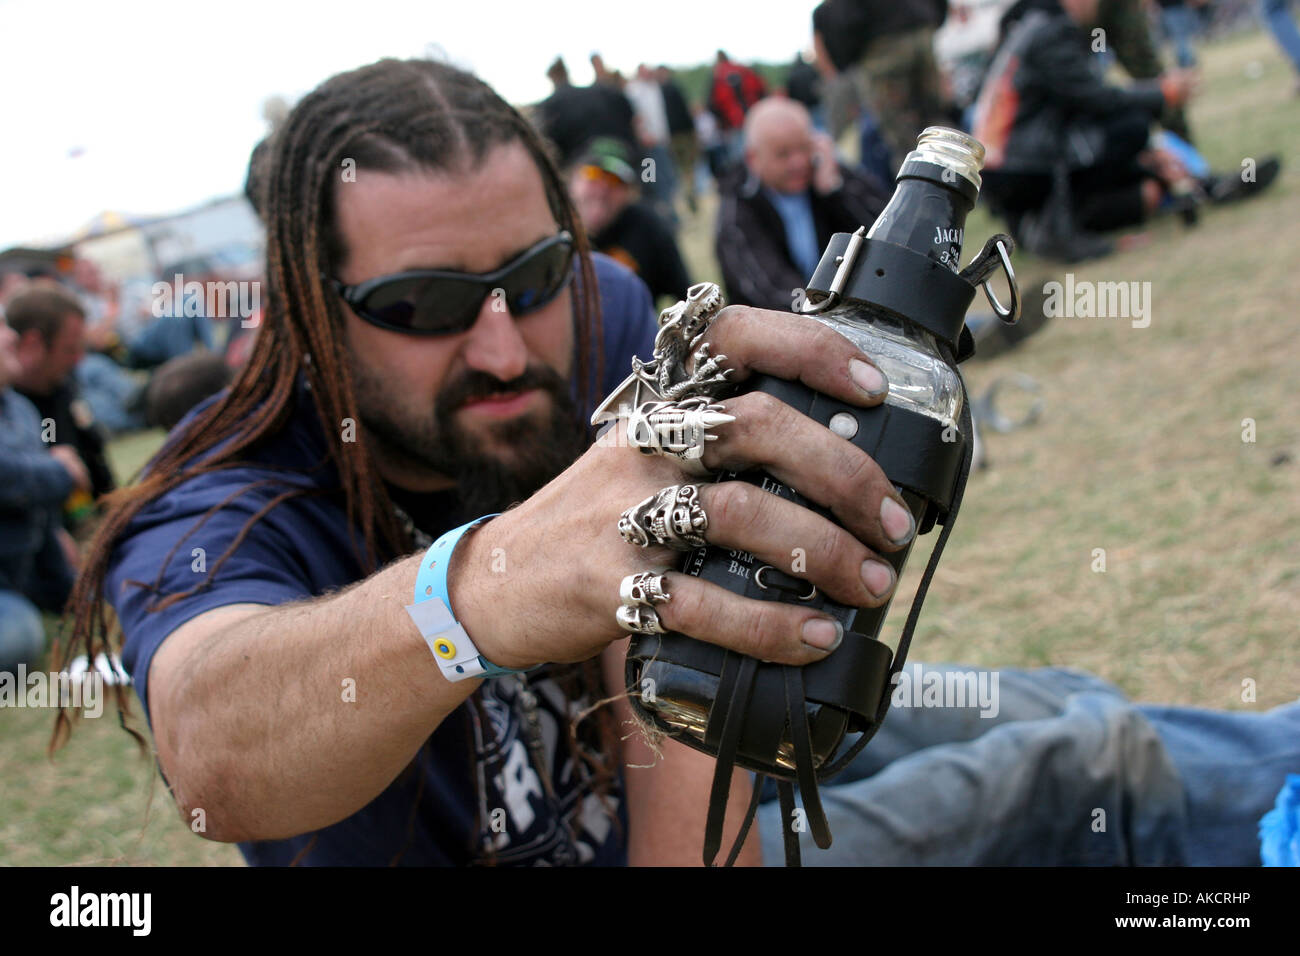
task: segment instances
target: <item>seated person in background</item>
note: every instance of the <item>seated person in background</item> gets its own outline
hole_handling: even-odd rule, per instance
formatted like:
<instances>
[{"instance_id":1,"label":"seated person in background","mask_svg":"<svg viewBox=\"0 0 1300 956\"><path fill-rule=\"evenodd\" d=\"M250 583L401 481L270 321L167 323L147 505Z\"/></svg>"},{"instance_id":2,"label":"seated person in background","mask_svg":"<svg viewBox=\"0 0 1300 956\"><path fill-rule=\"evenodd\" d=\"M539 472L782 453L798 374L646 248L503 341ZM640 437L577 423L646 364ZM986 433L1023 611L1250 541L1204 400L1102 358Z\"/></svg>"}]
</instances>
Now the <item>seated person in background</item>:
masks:
<instances>
[{"instance_id":1,"label":"seated person in background","mask_svg":"<svg viewBox=\"0 0 1300 956\"><path fill-rule=\"evenodd\" d=\"M690 282L673 235L659 215L637 196L637 173L629 150L618 139L600 138L593 142L569 175L569 189L589 237L593 250L606 254L636 272L649 287L653 297L683 298Z\"/></svg>"},{"instance_id":2,"label":"seated person in background","mask_svg":"<svg viewBox=\"0 0 1300 956\"><path fill-rule=\"evenodd\" d=\"M1089 26L1104 31L1106 52L1110 53L1132 80L1157 80L1168 70L1161 56L1145 0L1099 0L1095 22ZM1002 16L999 30L998 45L1005 39L1018 20L1031 9L1041 9L1050 13L1059 12L1059 0L1017 0ZM1183 107L1167 104L1159 120L1162 127L1190 143L1193 139Z\"/></svg>"},{"instance_id":3,"label":"seated person in background","mask_svg":"<svg viewBox=\"0 0 1300 956\"><path fill-rule=\"evenodd\" d=\"M791 99L773 97L753 106L745 120L745 166L720 186L721 200L716 233L716 254L731 303L791 312L798 291L806 285L832 235L871 225L888 200L889 191L873 177L838 163L830 137L814 131L807 108Z\"/></svg>"},{"instance_id":4,"label":"seated person in background","mask_svg":"<svg viewBox=\"0 0 1300 956\"><path fill-rule=\"evenodd\" d=\"M48 446L42 441L40 416L33 405L9 387L22 370L17 357L18 336L0 316L0 672L16 673L17 665L33 663L44 651L44 630L39 610L59 613L70 592L76 547L60 523L62 503L74 489L90 490L90 477L81 461L69 446Z\"/></svg>"},{"instance_id":5,"label":"seated person in background","mask_svg":"<svg viewBox=\"0 0 1300 956\"><path fill-rule=\"evenodd\" d=\"M1235 175L1193 180L1175 155L1149 145L1151 125L1166 107L1181 107L1192 94L1192 74L1178 70L1125 87L1106 84L1092 58L1090 29L1097 21L1099 0L1061 0L1059 8L1024 10L994 57L976 105L973 134L985 145L984 192L1027 251L1073 261L1107 253L1111 245L1087 234L1138 225L1164 206L1191 210L1195 195L1222 202L1261 189L1276 177L1278 165L1275 159L1261 161L1255 183L1243 183Z\"/></svg>"},{"instance_id":6,"label":"seated person in background","mask_svg":"<svg viewBox=\"0 0 1300 956\"><path fill-rule=\"evenodd\" d=\"M115 483L105 455L105 439L89 405L80 397L72 375L85 353L85 313L76 295L51 281L35 281L16 293L5 305L8 325L19 335L16 352L19 369L12 382L15 389L35 406L42 429L41 438L51 444L64 447L78 456L92 479L90 492L96 497L114 489Z\"/></svg>"}]
</instances>

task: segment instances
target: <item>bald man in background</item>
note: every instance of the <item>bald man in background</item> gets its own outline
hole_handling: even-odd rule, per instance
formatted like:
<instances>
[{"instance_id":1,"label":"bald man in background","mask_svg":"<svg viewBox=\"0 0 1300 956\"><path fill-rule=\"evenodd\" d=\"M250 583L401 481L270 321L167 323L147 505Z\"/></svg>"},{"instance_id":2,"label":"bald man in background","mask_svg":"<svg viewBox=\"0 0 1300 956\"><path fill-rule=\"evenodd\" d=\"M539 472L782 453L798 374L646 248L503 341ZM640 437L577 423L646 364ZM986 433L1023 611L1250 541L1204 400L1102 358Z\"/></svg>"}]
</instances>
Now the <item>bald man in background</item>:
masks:
<instances>
[{"instance_id":1,"label":"bald man in background","mask_svg":"<svg viewBox=\"0 0 1300 956\"><path fill-rule=\"evenodd\" d=\"M791 312L832 234L852 231L863 225L870 227L890 196L889 190L874 177L838 163L831 138L813 129L810 115L804 105L784 97L770 97L759 102L747 114L744 130L744 166L720 184L721 201L714 247L731 303Z\"/></svg>"}]
</instances>

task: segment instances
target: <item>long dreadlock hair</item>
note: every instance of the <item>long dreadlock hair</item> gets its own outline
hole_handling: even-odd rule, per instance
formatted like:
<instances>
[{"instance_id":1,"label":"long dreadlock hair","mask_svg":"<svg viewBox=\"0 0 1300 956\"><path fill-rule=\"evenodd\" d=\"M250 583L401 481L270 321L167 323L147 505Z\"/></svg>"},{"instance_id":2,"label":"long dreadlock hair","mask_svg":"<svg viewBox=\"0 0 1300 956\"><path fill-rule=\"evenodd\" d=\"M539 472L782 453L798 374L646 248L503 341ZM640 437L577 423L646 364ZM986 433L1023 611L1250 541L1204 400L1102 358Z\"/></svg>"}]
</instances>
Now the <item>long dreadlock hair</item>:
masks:
<instances>
[{"instance_id":1,"label":"long dreadlock hair","mask_svg":"<svg viewBox=\"0 0 1300 956\"><path fill-rule=\"evenodd\" d=\"M61 662L80 651L92 661L115 640L103 591L113 546L139 511L148 503L198 475L239 465L244 454L275 435L290 417L299 374L305 374L337 469L357 560L367 575L415 547L396 512L366 441L341 441L337 422L359 419L339 298L321 277L334 274L346 251L335 220L334 191L348 159L355 168L382 172L421 171L456 174L474 168L498 145L522 143L540 171L550 209L559 226L575 236L579 274L572 289L576 331L578 409L586 409L599 380L602 348L597 286L585 233L547 144L523 116L475 76L440 62L384 60L331 78L301 100L253 164L248 190L266 226L266 309L250 358L230 389L170 437L139 482L106 498L107 513L91 544L70 600L71 629ZM293 489L275 497L249 521L196 588L164 598L168 605L204 588L265 512L304 491ZM563 676L570 687L600 688L599 667L594 660ZM72 729L70 710L59 710L49 748L51 754L65 743ZM599 716L603 752L613 755L616 734L606 710ZM607 766L593 766L598 790L607 790L614 776ZM129 713L128 693L120 684L115 689L120 716ZM122 719L122 725L144 749L145 740Z\"/></svg>"}]
</instances>

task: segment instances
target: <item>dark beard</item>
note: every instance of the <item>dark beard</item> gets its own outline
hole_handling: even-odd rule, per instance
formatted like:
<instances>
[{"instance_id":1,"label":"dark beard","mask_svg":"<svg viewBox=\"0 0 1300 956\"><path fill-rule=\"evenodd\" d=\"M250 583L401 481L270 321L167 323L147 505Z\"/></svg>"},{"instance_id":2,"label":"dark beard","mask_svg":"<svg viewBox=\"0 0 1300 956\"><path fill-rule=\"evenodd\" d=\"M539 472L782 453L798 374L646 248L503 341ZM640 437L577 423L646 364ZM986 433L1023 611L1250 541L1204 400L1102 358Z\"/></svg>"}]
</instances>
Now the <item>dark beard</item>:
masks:
<instances>
[{"instance_id":1,"label":"dark beard","mask_svg":"<svg viewBox=\"0 0 1300 956\"><path fill-rule=\"evenodd\" d=\"M583 451L583 435L576 418L576 408L565 389L558 394L553 391L550 419L540 431L530 419L501 423L491 429L498 443L510 445L514 451L513 461L507 462L484 452L450 422L443 422L443 412L439 410L440 426L449 437L456 456L456 464L451 476L455 479L463 513L473 516L504 511L512 505L527 499L565 470Z\"/></svg>"},{"instance_id":2,"label":"dark beard","mask_svg":"<svg viewBox=\"0 0 1300 956\"><path fill-rule=\"evenodd\" d=\"M461 513L472 517L504 510L529 497L568 467L584 450L585 438L567 382L546 365L530 365L523 375L505 384L488 373L470 370L445 386L437 395L433 428L398 419L380 384L356 368L358 396L364 421L384 457L444 475L455 481ZM490 436L488 443L458 427L454 412L467 400L500 392L520 392L539 387L550 396L550 415L540 426L535 415L491 424L484 429ZM484 449L496 445L508 446L510 453L503 458Z\"/></svg>"}]
</instances>

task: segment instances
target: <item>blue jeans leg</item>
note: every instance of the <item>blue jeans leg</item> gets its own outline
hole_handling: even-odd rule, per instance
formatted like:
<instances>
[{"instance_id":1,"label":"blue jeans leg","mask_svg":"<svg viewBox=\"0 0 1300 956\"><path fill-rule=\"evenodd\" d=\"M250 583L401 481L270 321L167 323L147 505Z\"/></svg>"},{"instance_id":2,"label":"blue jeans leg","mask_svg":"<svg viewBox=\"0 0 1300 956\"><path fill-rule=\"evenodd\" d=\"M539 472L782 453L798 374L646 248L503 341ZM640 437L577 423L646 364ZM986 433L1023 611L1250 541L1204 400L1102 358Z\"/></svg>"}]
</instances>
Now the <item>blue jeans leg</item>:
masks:
<instances>
[{"instance_id":1,"label":"blue jeans leg","mask_svg":"<svg viewBox=\"0 0 1300 956\"><path fill-rule=\"evenodd\" d=\"M1300 700L1260 713L1248 711L1217 711L1185 707L1143 706L1138 708L1158 733L1183 782L1187 804L1186 864L1248 866L1259 864L1258 820L1271 808L1288 772L1300 774Z\"/></svg>"},{"instance_id":2,"label":"blue jeans leg","mask_svg":"<svg viewBox=\"0 0 1300 956\"><path fill-rule=\"evenodd\" d=\"M128 411L127 407L140 386L116 363L105 355L89 352L76 369L77 382L82 395L91 407L97 421L114 433L136 429L143 429L145 424L141 415Z\"/></svg>"},{"instance_id":3,"label":"blue jeans leg","mask_svg":"<svg viewBox=\"0 0 1300 956\"><path fill-rule=\"evenodd\" d=\"M856 762L821 791L834 841L829 851L817 850L807 832L800 834L805 865L1121 865L1186 864L1248 865L1259 862L1255 824L1279 791L1287 769L1300 769L1300 702L1262 715L1133 705L1114 686L1081 672L999 670L998 715L983 719L975 708L892 708L880 731ZM760 806L759 825L765 863L782 863L782 824L777 804Z\"/></svg>"},{"instance_id":4,"label":"blue jeans leg","mask_svg":"<svg viewBox=\"0 0 1300 956\"><path fill-rule=\"evenodd\" d=\"M40 614L34 605L17 591L0 591L0 672L16 673L18 664L31 664L40 656L45 646L45 634Z\"/></svg>"},{"instance_id":5,"label":"blue jeans leg","mask_svg":"<svg viewBox=\"0 0 1300 956\"><path fill-rule=\"evenodd\" d=\"M1198 14L1191 8L1184 6L1162 8L1161 15L1164 31L1176 49L1176 60L1179 67L1190 68L1196 65L1196 58L1192 42L1198 28Z\"/></svg>"},{"instance_id":6,"label":"blue jeans leg","mask_svg":"<svg viewBox=\"0 0 1300 956\"><path fill-rule=\"evenodd\" d=\"M1070 694L1084 692L1107 693L1121 700L1125 697L1118 688L1087 672L1063 668L985 670L951 663L905 665L904 674L915 674L918 666L926 673L988 673L997 677L996 711L984 713L976 706L935 708L903 706L896 699L879 730L859 756L830 782L835 785L862 779L878 772L897 760L936 744L974 741L990 729L1008 722L1046 719L1060 714L1064 701ZM895 695L906 701L909 695Z\"/></svg>"},{"instance_id":7,"label":"blue jeans leg","mask_svg":"<svg viewBox=\"0 0 1300 956\"><path fill-rule=\"evenodd\" d=\"M1296 70L1300 72L1300 31L1289 9L1288 0L1260 0L1260 9L1262 17L1286 56L1291 60Z\"/></svg>"}]
</instances>

